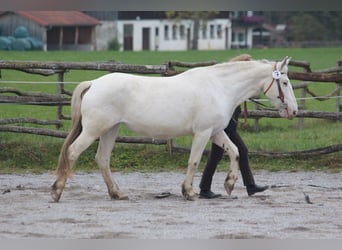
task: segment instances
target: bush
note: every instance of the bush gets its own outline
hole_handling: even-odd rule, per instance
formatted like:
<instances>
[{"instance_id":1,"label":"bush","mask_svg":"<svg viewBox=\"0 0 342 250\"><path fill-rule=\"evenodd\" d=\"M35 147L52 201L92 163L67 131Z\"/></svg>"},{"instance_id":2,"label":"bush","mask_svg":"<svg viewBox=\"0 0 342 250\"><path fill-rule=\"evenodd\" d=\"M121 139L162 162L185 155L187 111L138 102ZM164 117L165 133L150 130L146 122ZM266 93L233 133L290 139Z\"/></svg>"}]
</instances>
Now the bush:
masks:
<instances>
[{"instance_id":1,"label":"bush","mask_svg":"<svg viewBox=\"0 0 342 250\"><path fill-rule=\"evenodd\" d=\"M113 38L110 42L109 40L108 46L108 50L112 50L116 51L120 50L121 46L121 45L117 39L118 38Z\"/></svg>"}]
</instances>

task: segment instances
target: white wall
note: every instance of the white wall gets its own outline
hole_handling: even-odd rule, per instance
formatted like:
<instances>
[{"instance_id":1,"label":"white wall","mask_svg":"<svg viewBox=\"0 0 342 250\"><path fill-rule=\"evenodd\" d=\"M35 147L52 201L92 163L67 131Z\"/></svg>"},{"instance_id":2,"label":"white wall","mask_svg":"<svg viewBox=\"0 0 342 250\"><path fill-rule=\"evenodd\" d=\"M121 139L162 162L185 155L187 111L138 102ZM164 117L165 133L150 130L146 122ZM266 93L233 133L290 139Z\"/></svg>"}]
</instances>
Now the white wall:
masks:
<instances>
[{"instance_id":1,"label":"white wall","mask_svg":"<svg viewBox=\"0 0 342 250\"><path fill-rule=\"evenodd\" d=\"M108 43L117 36L117 26L116 22L110 21L101 21L101 25L98 25L96 28L96 50L107 50L108 48Z\"/></svg>"},{"instance_id":2,"label":"white wall","mask_svg":"<svg viewBox=\"0 0 342 250\"><path fill-rule=\"evenodd\" d=\"M125 24L133 24L133 50L138 51L142 50L143 28L150 28L150 50L170 51L187 50L188 46L188 31L190 28L190 35L192 40L192 21L188 20L184 20L176 22L164 19L166 20L119 20L117 23L117 34L119 42L123 45L124 39L123 28ZM207 34L204 38L201 29L198 44L200 50L217 49L223 49L230 48L231 32L231 23L229 19L217 19L213 20L207 21ZM214 34L212 38L210 35L210 25L213 25L214 29ZM218 37L217 32L217 27L221 26L221 37ZM183 37L181 37L181 25L183 28ZM167 36L165 26L169 27ZM176 32L173 32L174 25L176 28ZM158 36L156 36L156 29L158 29Z\"/></svg>"},{"instance_id":3,"label":"white wall","mask_svg":"<svg viewBox=\"0 0 342 250\"><path fill-rule=\"evenodd\" d=\"M203 28L200 29L200 36L199 43L198 45L200 50L217 50L230 49L231 33L231 24L230 20L224 19L214 19L216 20L208 21L207 24L206 33L205 38L203 32Z\"/></svg>"}]
</instances>

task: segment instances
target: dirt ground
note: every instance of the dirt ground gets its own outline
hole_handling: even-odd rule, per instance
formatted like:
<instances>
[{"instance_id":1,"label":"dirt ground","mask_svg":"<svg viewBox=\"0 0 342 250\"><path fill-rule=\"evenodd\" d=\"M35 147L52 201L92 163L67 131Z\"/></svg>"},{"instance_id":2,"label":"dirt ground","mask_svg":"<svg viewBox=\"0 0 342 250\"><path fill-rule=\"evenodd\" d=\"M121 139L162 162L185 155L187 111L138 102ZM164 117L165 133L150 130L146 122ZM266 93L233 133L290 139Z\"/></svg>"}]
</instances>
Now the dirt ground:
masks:
<instances>
[{"instance_id":1,"label":"dirt ground","mask_svg":"<svg viewBox=\"0 0 342 250\"><path fill-rule=\"evenodd\" d=\"M333 174L320 172L271 172L262 171L254 173L257 183L270 185L270 189L261 194L248 197L240 177L230 199L226 195L223 186L226 173L220 172L214 176L213 191L223 194L221 199L207 200L185 201L181 195L181 184L184 178L184 173L112 173L122 191L128 194L130 199L125 201L110 200L100 173L84 174L75 174L73 179L69 180L59 203L51 202L49 189L55 178L52 174L32 175L0 175L0 238L65 238L80 239L84 238L127 239L251 239L255 238L278 239L342 239L342 172ZM194 186L195 192L199 192L200 173L195 175ZM170 191L170 196L163 198L156 198L157 194Z\"/></svg>"}]
</instances>

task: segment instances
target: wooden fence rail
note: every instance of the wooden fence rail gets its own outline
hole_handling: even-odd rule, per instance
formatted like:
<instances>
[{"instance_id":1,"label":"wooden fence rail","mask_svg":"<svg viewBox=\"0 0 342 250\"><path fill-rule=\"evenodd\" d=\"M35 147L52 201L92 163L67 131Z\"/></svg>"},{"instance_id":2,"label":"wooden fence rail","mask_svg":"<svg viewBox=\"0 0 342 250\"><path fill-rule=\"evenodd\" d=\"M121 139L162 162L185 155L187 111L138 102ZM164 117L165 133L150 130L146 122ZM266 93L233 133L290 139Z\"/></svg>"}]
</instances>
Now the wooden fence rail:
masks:
<instances>
[{"instance_id":1,"label":"wooden fence rail","mask_svg":"<svg viewBox=\"0 0 342 250\"><path fill-rule=\"evenodd\" d=\"M35 61L22 61L12 60L8 61L0 60L0 69L6 69L17 70L32 74L38 74L44 76L48 76L57 74L57 94L51 94L32 92L26 92L15 88L5 87L0 87L0 103L8 103L34 105L40 105L57 106L57 119L48 121L29 118L12 118L0 119L0 132L25 133L65 138L68 133L64 131L42 128L17 126L9 124L22 124L26 123L42 125L55 125L58 129L62 127L62 120L71 118L62 114L63 106L70 105L70 95L72 94L64 89L64 74L70 70L94 70L110 72L139 73L137 74L156 74L164 76L169 76L178 74L184 71L177 68L188 68L212 65L217 63L215 61L201 62L192 62L170 61L161 65L135 65L119 63L111 61L107 62L61 62L49 61L45 62ZM304 81L303 83L295 85L294 88L302 88L302 98L309 94L313 96L318 96L308 88L308 81L319 82L330 82L336 83L336 88L329 96L336 95L336 112L331 112L300 110L298 116L303 124L303 118L312 118L333 120L338 121L342 121L342 115L339 95L342 87L342 63L338 62L336 67L315 72L312 72L309 62L292 60L289 65L302 68L305 72L290 71L288 74L290 79ZM156 144L165 144L171 146L171 151L180 151L188 149L179 148L165 140L156 140L152 138L138 137L119 137L116 142L131 143ZM248 110L248 118L255 119L257 124L258 119L265 117L270 118L276 118L280 117L277 111L263 110ZM327 153L342 150L342 145L335 145L322 149L314 149L307 152L303 152L303 155L318 153ZM278 155L273 152L260 152L260 155L272 156L273 157L278 156L282 157L292 155L300 155L300 152L279 153ZM305 107L304 101L301 101L301 108ZM319 97L323 100L325 97Z\"/></svg>"},{"instance_id":2,"label":"wooden fence rail","mask_svg":"<svg viewBox=\"0 0 342 250\"><path fill-rule=\"evenodd\" d=\"M5 126L0 126L0 132L5 132L24 133L40 135L49 136L60 138L66 138L69 132L58 130L45 129L41 128L29 127L14 126L4 125ZM161 139L157 139L145 137L119 137L121 136L117 137L116 142L127 143L144 144L148 144L163 145L167 144L167 140Z\"/></svg>"},{"instance_id":3,"label":"wooden fence rail","mask_svg":"<svg viewBox=\"0 0 342 250\"><path fill-rule=\"evenodd\" d=\"M288 76L290 79L306 81L325 82L329 82L342 83L342 74L336 73L330 73L310 72L290 72L292 71L288 72Z\"/></svg>"},{"instance_id":4,"label":"wooden fence rail","mask_svg":"<svg viewBox=\"0 0 342 250\"><path fill-rule=\"evenodd\" d=\"M146 74L162 74L168 70L167 64L161 65L136 65L119 63L111 62L69 62L49 61L45 62L37 61L29 61L7 60L9 61L0 60L0 69L14 69L26 71L31 69L31 73L33 69L38 70L45 69L51 72L56 71L61 72L67 70L95 70L113 72L133 73ZM46 72L45 70L41 72Z\"/></svg>"},{"instance_id":5,"label":"wooden fence rail","mask_svg":"<svg viewBox=\"0 0 342 250\"><path fill-rule=\"evenodd\" d=\"M338 121L342 121L342 112L330 112L302 110L299 110L297 116L297 117L302 118L313 118L331 120ZM247 117L252 118L280 118L280 114L276 111L260 110L251 110L247 112ZM243 114L241 114L241 117L243 117Z\"/></svg>"}]
</instances>

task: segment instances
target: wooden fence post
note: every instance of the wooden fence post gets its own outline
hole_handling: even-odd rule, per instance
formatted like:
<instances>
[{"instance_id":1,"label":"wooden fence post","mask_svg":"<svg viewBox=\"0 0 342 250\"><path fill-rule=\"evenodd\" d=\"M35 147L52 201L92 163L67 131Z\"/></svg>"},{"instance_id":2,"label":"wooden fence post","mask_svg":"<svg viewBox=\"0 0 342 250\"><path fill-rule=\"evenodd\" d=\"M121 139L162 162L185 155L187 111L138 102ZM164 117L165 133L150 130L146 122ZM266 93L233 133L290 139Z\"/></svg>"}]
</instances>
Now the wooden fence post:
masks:
<instances>
[{"instance_id":1,"label":"wooden fence post","mask_svg":"<svg viewBox=\"0 0 342 250\"><path fill-rule=\"evenodd\" d=\"M305 109L305 99L307 91L307 83L304 83L305 85L306 86L302 88L301 97L300 105L303 110ZM300 117L302 118L299 118L298 123L298 128L301 129L304 127L304 117ZM310 73L308 72L312 72L310 67L310 63L307 63L307 67L303 67L304 71L305 72Z\"/></svg>"},{"instance_id":2,"label":"wooden fence post","mask_svg":"<svg viewBox=\"0 0 342 250\"><path fill-rule=\"evenodd\" d=\"M336 93L336 112L342 112L341 97L340 98L341 92L341 90L338 90ZM342 88L342 84L340 83L336 83L336 87L337 89Z\"/></svg>"},{"instance_id":3,"label":"wooden fence post","mask_svg":"<svg viewBox=\"0 0 342 250\"><path fill-rule=\"evenodd\" d=\"M338 90L336 94L336 112L342 112L341 97L340 98L341 93L341 90ZM336 85L337 88L341 88L342 86L342 82L337 82ZM338 60L337 62L337 66L340 67L342 66L342 60Z\"/></svg>"},{"instance_id":4,"label":"wooden fence post","mask_svg":"<svg viewBox=\"0 0 342 250\"><path fill-rule=\"evenodd\" d=\"M254 121L254 130L255 132L259 132L260 130L259 119L261 118L255 118ZM254 104L254 108L255 110L259 110L260 109L260 105L259 104L255 102Z\"/></svg>"},{"instance_id":5,"label":"wooden fence post","mask_svg":"<svg viewBox=\"0 0 342 250\"><path fill-rule=\"evenodd\" d=\"M64 92L64 71L60 71L58 74L57 90L57 94L60 96L62 96ZM58 104L57 109L56 119L60 121L63 119L63 115L62 113L63 109L63 105L59 105ZM60 130L60 125L56 125L58 130L59 128Z\"/></svg>"},{"instance_id":6,"label":"wooden fence post","mask_svg":"<svg viewBox=\"0 0 342 250\"><path fill-rule=\"evenodd\" d=\"M302 87L304 88L301 88L301 92L299 109L300 109L304 110L305 108L305 99L307 91L306 92L306 87ZM298 120L298 126L297 124L298 129L302 129L304 125L304 117L300 117Z\"/></svg>"}]
</instances>

